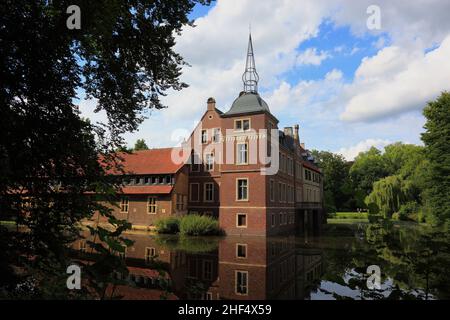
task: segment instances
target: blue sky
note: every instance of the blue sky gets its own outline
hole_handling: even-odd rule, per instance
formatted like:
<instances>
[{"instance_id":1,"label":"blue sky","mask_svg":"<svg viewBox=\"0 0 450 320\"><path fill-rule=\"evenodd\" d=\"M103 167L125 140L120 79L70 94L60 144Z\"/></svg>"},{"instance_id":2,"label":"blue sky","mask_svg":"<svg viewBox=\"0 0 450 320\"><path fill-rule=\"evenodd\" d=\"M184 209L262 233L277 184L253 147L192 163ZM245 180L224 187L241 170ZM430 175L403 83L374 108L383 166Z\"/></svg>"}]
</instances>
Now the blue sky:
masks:
<instances>
[{"instance_id":1,"label":"blue sky","mask_svg":"<svg viewBox=\"0 0 450 320\"><path fill-rule=\"evenodd\" d=\"M189 17L195 20L196 28L187 27L177 39L176 49L192 66L183 69L182 80L191 86L180 92L169 92L163 101L169 108L153 112L137 131L124 136L130 146L141 137L152 147L175 146L180 136L188 134L205 111L207 97L214 96L220 109L226 111L242 89L241 75L244 70L249 24L251 25L256 65L260 77L259 92L268 103L272 113L280 120L279 127L300 124L300 137L308 148L339 152L350 160L360 152L375 146L380 148L395 141L420 144L420 134L425 120L421 114L426 102L437 97L440 92L449 88L450 78L450 20L446 15L450 10L450 1L432 0L426 11L420 1L405 3L379 0L381 28L377 30L368 29L366 22L370 15L366 11L372 1L316 0L289 0L281 2L274 0L219 0L209 7L197 5ZM102 115L91 114L95 101L84 101L79 105L83 113L97 120L103 120Z\"/></svg>"}]
</instances>

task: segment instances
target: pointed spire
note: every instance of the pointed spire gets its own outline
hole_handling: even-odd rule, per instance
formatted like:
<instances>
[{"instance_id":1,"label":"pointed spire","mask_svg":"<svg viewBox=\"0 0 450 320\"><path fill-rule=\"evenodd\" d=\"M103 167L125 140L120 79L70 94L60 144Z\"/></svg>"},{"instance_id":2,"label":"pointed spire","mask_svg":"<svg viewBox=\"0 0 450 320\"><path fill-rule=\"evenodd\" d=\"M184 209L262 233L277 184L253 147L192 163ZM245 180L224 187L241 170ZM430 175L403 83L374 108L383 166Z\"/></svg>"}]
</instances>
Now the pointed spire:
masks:
<instances>
[{"instance_id":1,"label":"pointed spire","mask_svg":"<svg viewBox=\"0 0 450 320\"><path fill-rule=\"evenodd\" d=\"M246 67L245 71L242 77L242 78L244 85L244 92L249 93L257 93L257 87L259 79L258 73L256 71L253 49L251 34L249 31L249 38L247 54Z\"/></svg>"}]
</instances>

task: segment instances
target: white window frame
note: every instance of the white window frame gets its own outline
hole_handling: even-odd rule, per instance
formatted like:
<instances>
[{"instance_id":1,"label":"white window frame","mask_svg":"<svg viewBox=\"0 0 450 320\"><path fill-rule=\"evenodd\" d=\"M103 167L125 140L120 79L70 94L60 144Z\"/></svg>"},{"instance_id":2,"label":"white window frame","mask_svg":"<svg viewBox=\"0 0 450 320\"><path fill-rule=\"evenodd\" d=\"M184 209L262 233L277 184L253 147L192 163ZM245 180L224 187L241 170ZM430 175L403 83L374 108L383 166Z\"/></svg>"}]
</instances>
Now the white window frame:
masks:
<instances>
[{"instance_id":1,"label":"white window frame","mask_svg":"<svg viewBox=\"0 0 450 320\"><path fill-rule=\"evenodd\" d=\"M236 178L236 201L249 201L250 196L249 193L249 179L247 178ZM244 199L239 199L239 181L241 180L245 180L246 182L246 198Z\"/></svg>"},{"instance_id":2,"label":"white window frame","mask_svg":"<svg viewBox=\"0 0 450 320\"><path fill-rule=\"evenodd\" d=\"M236 295L247 296L249 292L249 272L244 270L235 270L235 293ZM243 285L239 286L245 288L245 292L239 292L243 289L239 290L238 289L238 274L245 274L245 285Z\"/></svg>"},{"instance_id":3,"label":"white window frame","mask_svg":"<svg viewBox=\"0 0 450 320\"><path fill-rule=\"evenodd\" d=\"M150 214L157 214L157 208L158 210L157 201L157 197L155 196L148 196L147 199L147 213ZM151 199L154 200L154 203L151 203L150 201ZM153 211L150 209L153 208Z\"/></svg>"},{"instance_id":4,"label":"white window frame","mask_svg":"<svg viewBox=\"0 0 450 320\"><path fill-rule=\"evenodd\" d=\"M239 165L247 165L249 161L249 146L248 142L238 142L236 145L236 164ZM242 151L240 150L240 146L243 146L241 145L245 145L245 149L244 151L245 157L245 161L242 161L241 156Z\"/></svg>"},{"instance_id":5,"label":"white window frame","mask_svg":"<svg viewBox=\"0 0 450 320\"><path fill-rule=\"evenodd\" d=\"M248 214L246 213L236 213L236 227L239 228L247 228L248 224ZM239 216L245 216L245 225L239 225Z\"/></svg>"},{"instance_id":6,"label":"white window frame","mask_svg":"<svg viewBox=\"0 0 450 320\"><path fill-rule=\"evenodd\" d=\"M128 213L129 211L129 197L123 197L121 198L120 207L120 213Z\"/></svg>"},{"instance_id":7,"label":"white window frame","mask_svg":"<svg viewBox=\"0 0 450 320\"><path fill-rule=\"evenodd\" d=\"M201 143L203 144L207 144L208 142L208 130L206 129L202 129L201 132ZM204 138L205 136L205 140Z\"/></svg>"},{"instance_id":8,"label":"white window frame","mask_svg":"<svg viewBox=\"0 0 450 320\"><path fill-rule=\"evenodd\" d=\"M214 183L212 182L205 182L204 185L204 196L203 198L204 202L214 202ZM209 199L207 199L208 190L208 186L211 186L211 198Z\"/></svg>"}]
</instances>

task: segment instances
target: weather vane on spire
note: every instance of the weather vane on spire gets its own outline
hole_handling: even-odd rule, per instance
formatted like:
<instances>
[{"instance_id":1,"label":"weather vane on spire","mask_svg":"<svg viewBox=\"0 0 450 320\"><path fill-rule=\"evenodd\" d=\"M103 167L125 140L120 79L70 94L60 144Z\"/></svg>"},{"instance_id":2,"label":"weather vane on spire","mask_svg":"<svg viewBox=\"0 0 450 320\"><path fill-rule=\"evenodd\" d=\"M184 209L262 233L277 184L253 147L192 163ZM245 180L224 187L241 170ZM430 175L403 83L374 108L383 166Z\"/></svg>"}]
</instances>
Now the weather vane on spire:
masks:
<instances>
[{"instance_id":1,"label":"weather vane on spire","mask_svg":"<svg viewBox=\"0 0 450 320\"><path fill-rule=\"evenodd\" d=\"M244 85L244 92L251 93L257 93L257 87L259 79L259 75L256 71L253 49L251 34L251 25L249 25L249 40L247 54L246 64L246 68L242 78Z\"/></svg>"}]
</instances>

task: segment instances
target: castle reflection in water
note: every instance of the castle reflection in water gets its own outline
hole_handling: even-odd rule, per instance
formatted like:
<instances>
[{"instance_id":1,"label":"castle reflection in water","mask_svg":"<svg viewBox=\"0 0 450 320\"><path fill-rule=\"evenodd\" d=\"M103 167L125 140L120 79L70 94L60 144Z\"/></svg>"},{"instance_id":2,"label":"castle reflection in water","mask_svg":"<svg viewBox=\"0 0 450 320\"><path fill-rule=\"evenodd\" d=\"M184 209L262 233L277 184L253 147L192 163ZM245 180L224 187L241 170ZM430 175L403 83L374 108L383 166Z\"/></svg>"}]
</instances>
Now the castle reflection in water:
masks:
<instances>
[{"instance_id":1,"label":"castle reflection in water","mask_svg":"<svg viewBox=\"0 0 450 320\"><path fill-rule=\"evenodd\" d=\"M131 299L193 299L210 300L227 299L236 300L259 299L309 299L310 292L317 286L323 272L323 255L321 250L309 245L305 239L296 237L279 237L275 238L255 237L227 237L214 239L208 238L157 237L146 234L126 234L127 238L134 241L133 246L127 248L122 258L125 259L129 274L125 276L121 274L116 275L118 279L124 280L124 284L118 285L107 291L112 298ZM87 235L85 239L76 241L72 246L76 259L89 260L95 258L95 254L89 254L90 249L85 242L91 239Z\"/></svg>"}]
</instances>

